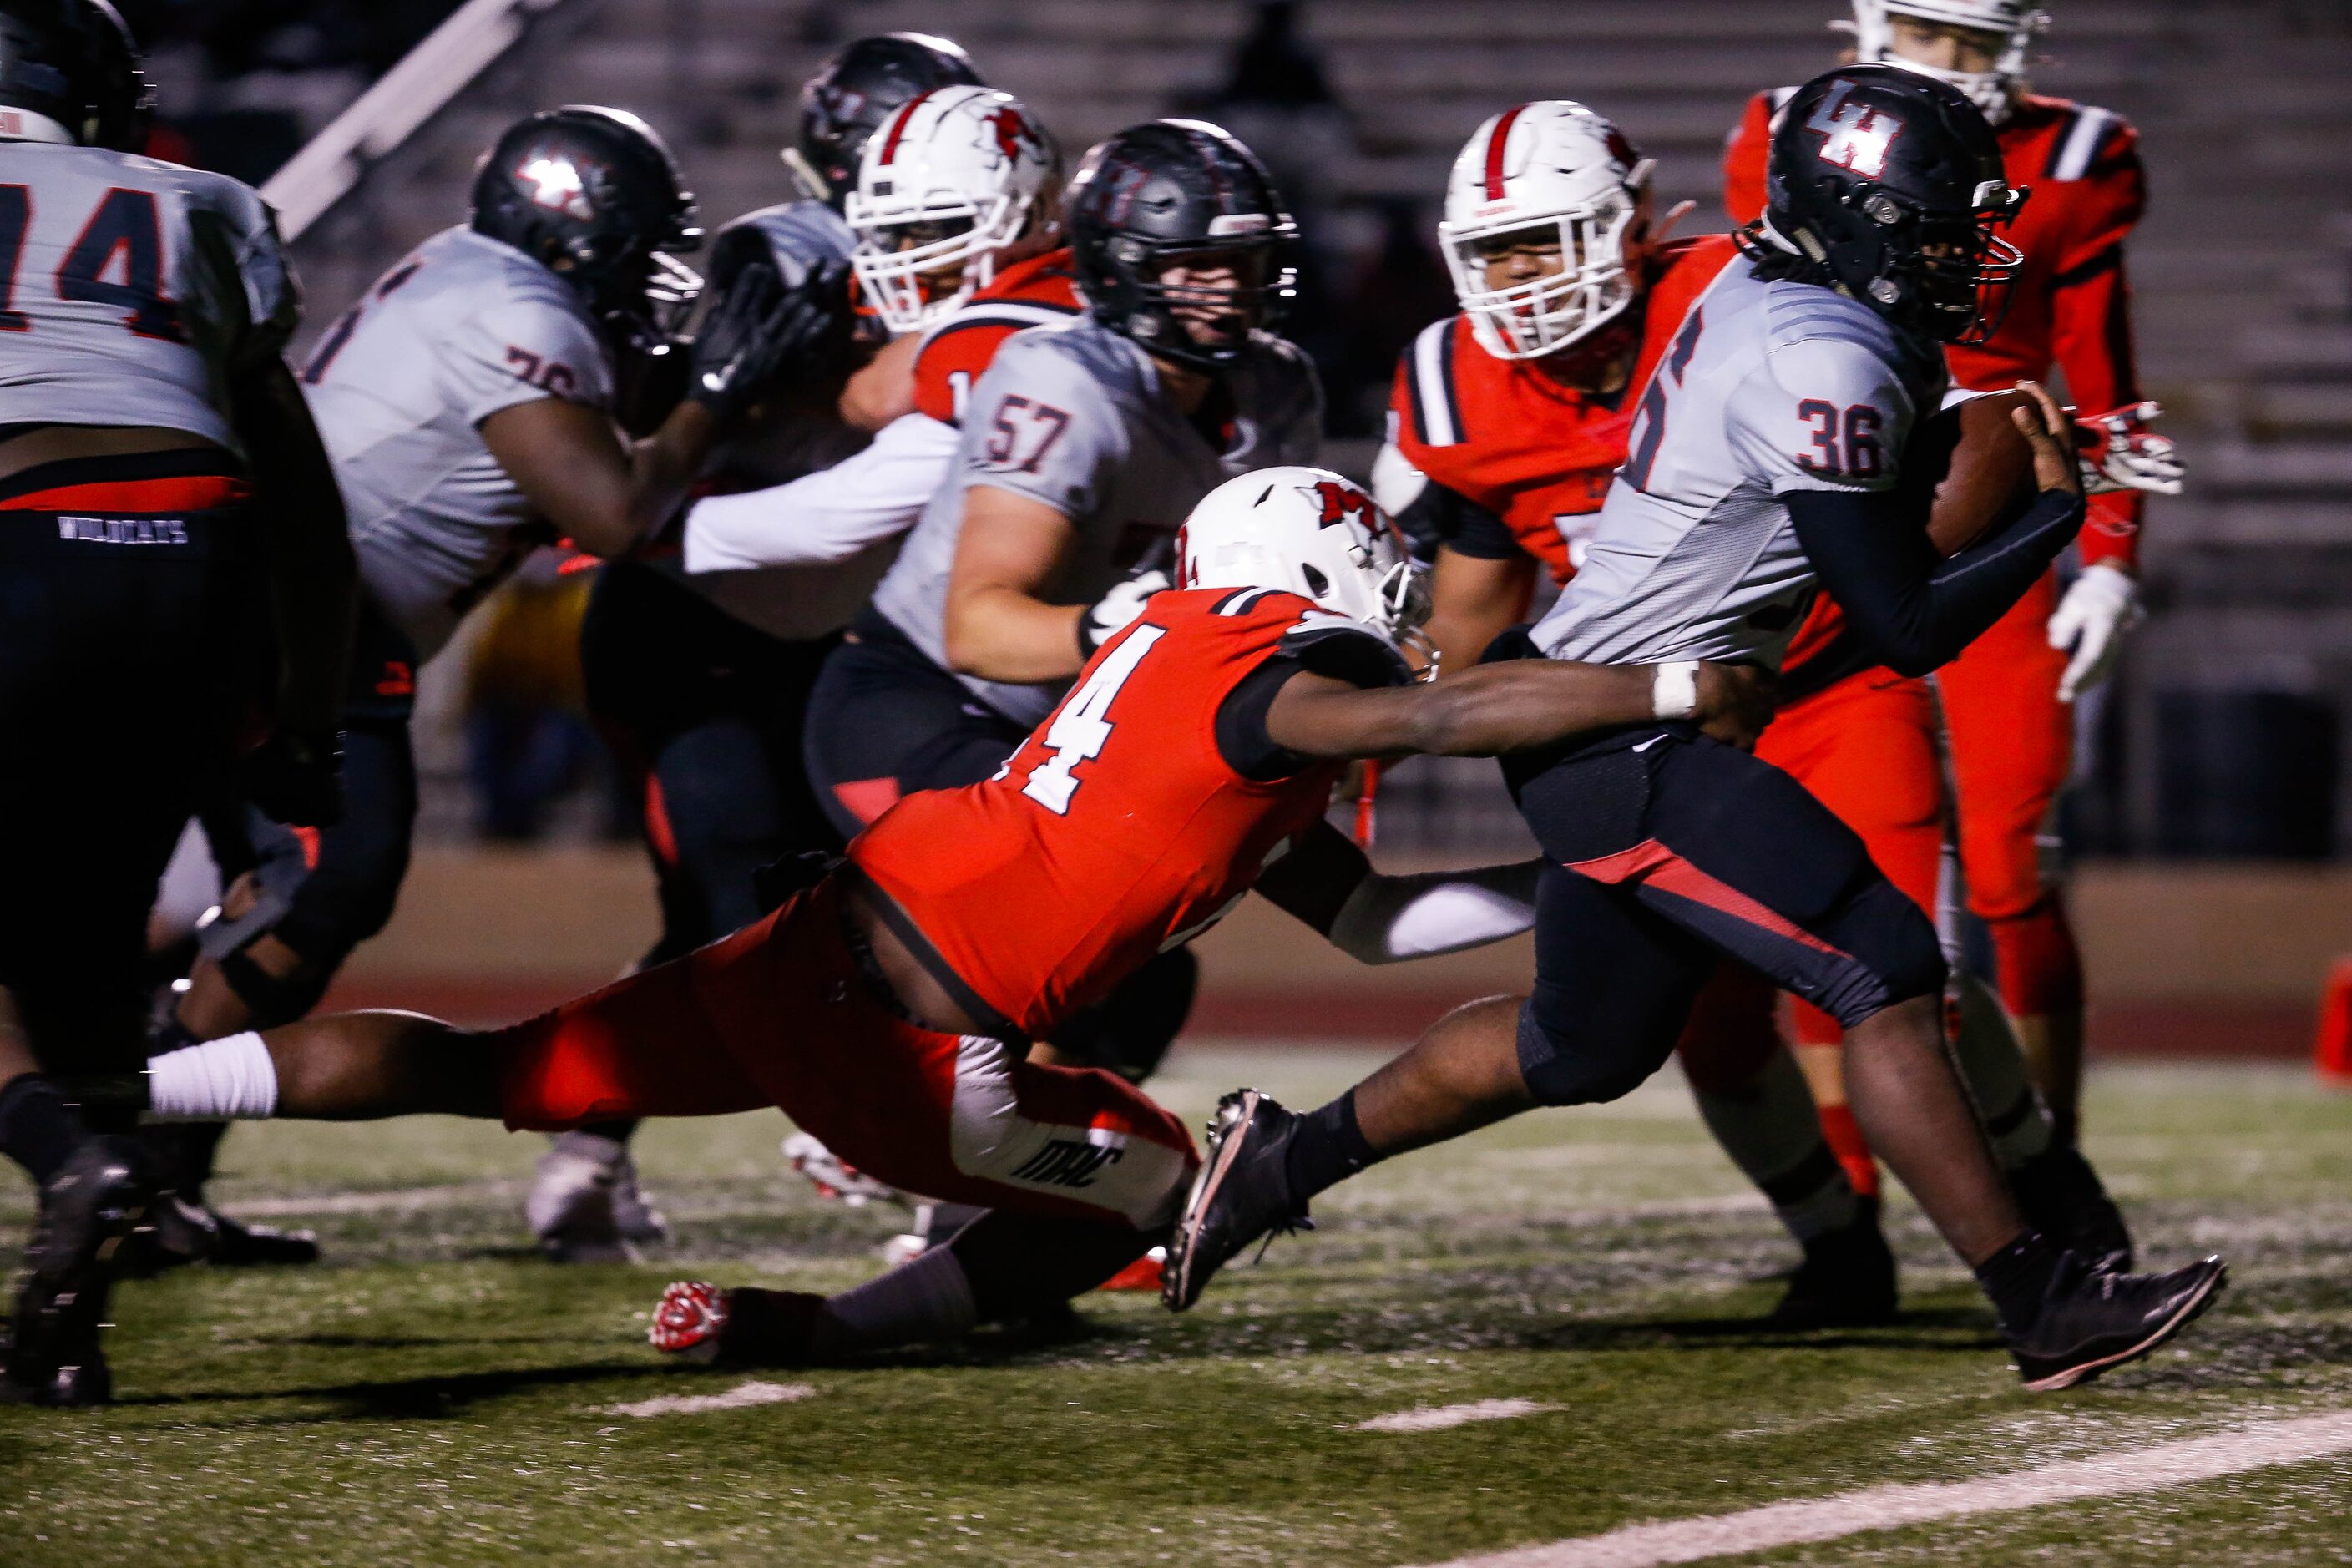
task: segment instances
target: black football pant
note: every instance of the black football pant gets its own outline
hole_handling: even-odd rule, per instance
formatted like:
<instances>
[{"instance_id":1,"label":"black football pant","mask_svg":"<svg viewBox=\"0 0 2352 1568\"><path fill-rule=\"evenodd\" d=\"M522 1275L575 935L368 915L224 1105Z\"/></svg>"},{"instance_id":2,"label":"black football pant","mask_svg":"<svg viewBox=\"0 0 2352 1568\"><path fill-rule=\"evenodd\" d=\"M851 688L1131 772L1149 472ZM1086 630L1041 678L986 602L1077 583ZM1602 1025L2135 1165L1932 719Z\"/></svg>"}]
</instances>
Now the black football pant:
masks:
<instances>
[{"instance_id":1,"label":"black football pant","mask_svg":"<svg viewBox=\"0 0 2352 1568\"><path fill-rule=\"evenodd\" d=\"M1872 863L1860 839L1787 773L1683 725L1655 725L1557 752L1505 760L1506 778L1548 861L1537 900L1537 975L1519 1023L1518 1058L1528 1089L1542 1104L1584 1103L1617 1099L1651 1076L1672 1053L1697 993L1719 962L1740 963L1822 1008L1849 1028L1895 1003L1941 992L1945 968L1932 924Z\"/></svg>"},{"instance_id":2,"label":"black football pant","mask_svg":"<svg viewBox=\"0 0 2352 1568\"><path fill-rule=\"evenodd\" d=\"M877 614L868 611L826 661L811 697L804 743L808 774L836 826L850 837L907 793L972 785L992 777L1027 737L1030 728L989 708ZM1139 1084L1153 1073L1187 1018L1197 989L1198 962L1188 949L1178 949L1150 961L1104 1000L1066 1020L1052 1044L1075 1063L1103 1068Z\"/></svg>"},{"instance_id":3,"label":"black football pant","mask_svg":"<svg viewBox=\"0 0 2352 1568\"><path fill-rule=\"evenodd\" d=\"M266 658L268 611L259 521L235 501L226 454L199 449L48 464L0 482L0 984L15 1000L44 1068L78 1075L139 1071L144 1060L146 927L158 880L206 781L221 778Z\"/></svg>"}]
</instances>

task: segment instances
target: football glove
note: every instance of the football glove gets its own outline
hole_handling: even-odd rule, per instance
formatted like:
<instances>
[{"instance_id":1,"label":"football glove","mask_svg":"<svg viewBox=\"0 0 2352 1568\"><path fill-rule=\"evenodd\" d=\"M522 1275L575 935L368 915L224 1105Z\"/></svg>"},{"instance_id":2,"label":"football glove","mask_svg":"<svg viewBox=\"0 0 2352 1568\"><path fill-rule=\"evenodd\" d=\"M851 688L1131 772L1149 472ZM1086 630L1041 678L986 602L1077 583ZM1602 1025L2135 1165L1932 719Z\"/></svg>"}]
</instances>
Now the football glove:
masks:
<instances>
[{"instance_id":1,"label":"football glove","mask_svg":"<svg viewBox=\"0 0 2352 1568\"><path fill-rule=\"evenodd\" d=\"M798 288L787 289L772 266L761 261L744 268L706 319L692 343L692 371L688 396L709 409L723 424L740 418L782 370L834 332L845 299L842 284L846 264L832 263L812 269Z\"/></svg>"},{"instance_id":2,"label":"football glove","mask_svg":"<svg viewBox=\"0 0 2352 1568\"><path fill-rule=\"evenodd\" d=\"M1171 577L1165 571L1151 569L1138 573L1114 585L1080 617L1077 634L1082 655L1090 658L1101 644L1141 615L1150 597L1172 586Z\"/></svg>"},{"instance_id":3,"label":"football glove","mask_svg":"<svg viewBox=\"0 0 2352 1568\"><path fill-rule=\"evenodd\" d=\"M2159 404L2145 401L2095 416L2076 416L2076 440L2081 458L2084 493L2090 495L2132 490L2171 496L2182 492L2186 468L2176 443L2168 437L2152 433L2146 427L2162 415Z\"/></svg>"},{"instance_id":4,"label":"football glove","mask_svg":"<svg viewBox=\"0 0 2352 1568\"><path fill-rule=\"evenodd\" d=\"M2071 656L2056 691L2061 701L2073 703L2081 693L2104 682L2112 674L2126 634L2144 618L2137 580L2128 574L2105 563L2087 565L2066 593L2047 626L2050 646Z\"/></svg>"},{"instance_id":5,"label":"football glove","mask_svg":"<svg viewBox=\"0 0 2352 1568\"><path fill-rule=\"evenodd\" d=\"M298 827L323 828L338 823L343 816L343 795L341 773L341 735L333 731L307 735L279 729L241 759L241 785L247 800L273 821Z\"/></svg>"}]
</instances>

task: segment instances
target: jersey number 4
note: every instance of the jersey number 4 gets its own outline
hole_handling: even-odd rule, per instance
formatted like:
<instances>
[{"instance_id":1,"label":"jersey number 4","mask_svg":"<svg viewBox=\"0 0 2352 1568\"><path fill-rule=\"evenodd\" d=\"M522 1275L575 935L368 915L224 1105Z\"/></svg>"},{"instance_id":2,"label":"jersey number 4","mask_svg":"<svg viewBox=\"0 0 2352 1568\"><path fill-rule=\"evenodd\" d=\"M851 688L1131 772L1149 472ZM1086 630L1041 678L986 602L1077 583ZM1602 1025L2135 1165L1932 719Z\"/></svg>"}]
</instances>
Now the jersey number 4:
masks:
<instances>
[{"instance_id":1,"label":"jersey number 4","mask_svg":"<svg viewBox=\"0 0 2352 1568\"><path fill-rule=\"evenodd\" d=\"M160 217L152 193L115 187L106 194L56 269L54 283L58 299L120 308L125 312L121 324L136 336L174 342L185 342L176 306L163 293L163 250ZM29 315L14 308L24 249L33 214L31 188L21 184L0 184L0 331L29 332L33 323ZM110 279L120 257L120 281Z\"/></svg>"},{"instance_id":2,"label":"jersey number 4","mask_svg":"<svg viewBox=\"0 0 2352 1568\"><path fill-rule=\"evenodd\" d=\"M1166 629L1148 624L1137 626L1102 658L1087 679L1066 700L1048 726L1041 744L1051 754L1032 771L1021 792L1057 815L1066 815L1082 781L1073 773L1076 763L1097 757L1114 731L1108 712L1122 687Z\"/></svg>"}]
</instances>

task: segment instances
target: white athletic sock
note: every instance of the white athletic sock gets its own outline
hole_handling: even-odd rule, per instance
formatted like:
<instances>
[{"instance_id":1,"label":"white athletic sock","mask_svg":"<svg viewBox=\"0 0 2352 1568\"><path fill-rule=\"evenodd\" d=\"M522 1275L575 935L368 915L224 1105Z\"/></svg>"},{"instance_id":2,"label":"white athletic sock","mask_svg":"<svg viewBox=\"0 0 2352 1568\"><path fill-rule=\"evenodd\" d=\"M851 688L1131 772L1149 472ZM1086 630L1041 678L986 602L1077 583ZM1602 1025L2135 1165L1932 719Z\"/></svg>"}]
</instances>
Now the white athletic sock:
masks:
<instances>
[{"instance_id":1,"label":"white athletic sock","mask_svg":"<svg viewBox=\"0 0 2352 1568\"><path fill-rule=\"evenodd\" d=\"M1694 1090L1702 1117L1727 1156L1770 1201L1782 1222L1800 1243L1850 1226L1859 1218L1862 1204L1822 1133L1816 1102L1790 1050L1777 1047L1751 1084L1738 1092Z\"/></svg>"},{"instance_id":2,"label":"white athletic sock","mask_svg":"<svg viewBox=\"0 0 2352 1568\"><path fill-rule=\"evenodd\" d=\"M952 1340L971 1331L977 1320L971 1286L952 1249L941 1245L852 1290L830 1297L818 1314L811 1348L824 1355Z\"/></svg>"},{"instance_id":3,"label":"white athletic sock","mask_svg":"<svg viewBox=\"0 0 2352 1568\"><path fill-rule=\"evenodd\" d=\"M259 1033L246 1032L182 1048L151 1059L147 1066L151 1115L159 1120L267 1119L274 1114L279 1090L274 1063Z\"/></svg>"},{"instance_id":4,"label":"white athletic sock","mask_svg":"<svg viewBox=\"0 0 2352 1568\"><path fill-rule=\"evenodd\" d=\"M2022 1053L1998 999L1980 977L1963 969L1958 972L1958 1025L1953 1053L1961 1075L1976 1103L1999 1162L2005 1171L2015 1171L2049 1148L2055 1133L2053 1117L2029 1080Z\"/></svg>"}]
</instances>

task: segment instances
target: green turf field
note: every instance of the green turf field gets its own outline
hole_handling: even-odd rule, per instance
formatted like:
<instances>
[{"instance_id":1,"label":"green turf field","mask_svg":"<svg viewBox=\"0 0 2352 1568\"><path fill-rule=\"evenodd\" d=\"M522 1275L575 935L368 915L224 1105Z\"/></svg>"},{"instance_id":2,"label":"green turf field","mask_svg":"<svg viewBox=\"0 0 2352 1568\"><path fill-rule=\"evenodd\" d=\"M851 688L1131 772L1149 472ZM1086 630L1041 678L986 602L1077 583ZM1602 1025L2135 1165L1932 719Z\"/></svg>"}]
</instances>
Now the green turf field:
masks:
<instances>
[{"instance_id":1,"label":"green turf field","mask_svg":"<svg viewBox=\"0 0 2352 1568\"><path fill-rule=\"evenodd\" d=\"M787 1403L641 1417L614 1405L736 1390L750 1378L661 1367L643 1342L645 1311L670 1277L835 1289L866 1276L888 1215L819 1203L776 1159L774 1116L654 1128L640 1145L648 1182L678 1229L672 1256L635 1268L554 1268L526 1250L518 1209L537 1142L454 1122L251 1129L229 1143L221 1197L246 1213L316 1226L331 1266L281 1273L194 1271L122 1290L113 1346L121 1405L96 1414L0 1411L0 1562L5 1564L625 1563L1411 1563L1894 1482L1964 1480L2352 1406L2352 1103L2285 1069L2130 1067L2095 1076L2092 1146L2158 1263L2220 1248L2233 1261L2231 1295L2177 1346L2084 1392L2036 1397L2019 1391L1974 1291L1908 1208L1896 1210L1910 1316L1885 1331L1785 1338L1755 1331L1773 1289L1750 1280L1788 1256L1771 1220L1704 1138L1679 1083L1665 1079L1612 1108L1538 1116L1381 1168L1319 1205L1320 1234L1276 1243L1263 1267L1234 1270L1184 1319L1137 1296L1089 1300L1090 1337L1050 1345L993 1340L871 1367L758 1378L806 1390ZM2352 1561L2352 1454L2175 1488L1863 1534L1734 1560L1759 1563L2301 1563ZM1160 1088L1192 1120L1242 1079L1310 1102L1365 1065L1337 1053L1192 1051ZM1436 1431L1361 1431L1359 1423L1403 1411L1492 1400L1528 1401L1528 1413ZM29 1193L0 1193L0 1235L20 1237Z\"/></svg>"}]
</instances>

